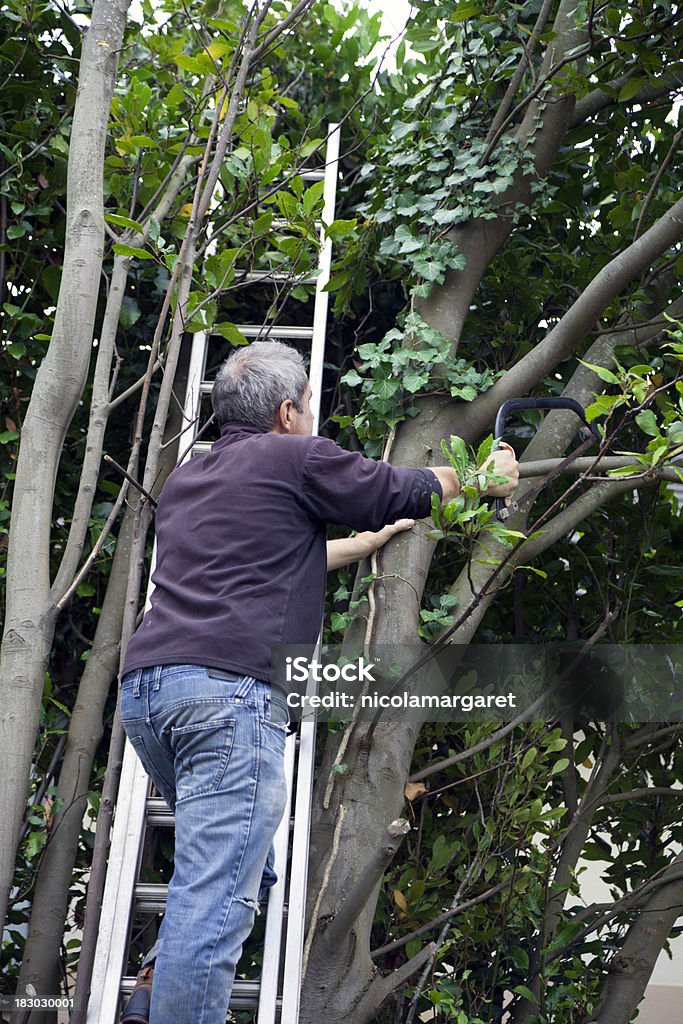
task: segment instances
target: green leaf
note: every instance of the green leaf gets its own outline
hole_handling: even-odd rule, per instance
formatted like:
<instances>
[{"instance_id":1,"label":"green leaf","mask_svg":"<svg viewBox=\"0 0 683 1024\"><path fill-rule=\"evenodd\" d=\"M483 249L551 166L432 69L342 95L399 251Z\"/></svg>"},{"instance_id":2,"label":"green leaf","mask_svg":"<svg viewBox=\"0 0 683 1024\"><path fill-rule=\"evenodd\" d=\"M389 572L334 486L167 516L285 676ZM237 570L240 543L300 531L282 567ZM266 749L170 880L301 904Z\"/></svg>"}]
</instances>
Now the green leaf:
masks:
<instances>
[{"instance_id":1,"label":"green leaf","mask_svg":"<svg viewBox=\"0 0 683 1024\"><path fill-rule=\"evenodd\" d=\"M155 259L154 255L143 249L134 247L122 243L118 243L113 246L115 254L125 257L149 260L153 260Z\"/></svg>"},{"instance_id":2,"label":"green leaf","mask_svg":"<svg viewBox=\"0 0 683 1024\"><path fill-rule=\"evenodd\" d=\"M253 233L254 237L260 237L266 234L270 231L272 225L273 217L272 211L268 211L256 219L253 226Z\"/></svg>"},{"instance_id":3,"label":"green leaf","mask_svg":"<svg viewBox=\"0 0 683 1024\"><path fill-rule=\"evenodd\" d=\"M363 383L363 379L355 369L351 369L341 377L341 382L353 386L357 386Z\"/></svg>"},{"instance_id":4,"label":"green leaf","mask_svg":"<svg viewBox=\"0 0 683 1024\"><path fill-rule=\"evenodd\" d=\"M218 334L223 337L234 345L240 346L248 344L248 339L239 330L236 325L230 322L224 322L212 325L211 332Z\"/></svg>"},{"instance_id":5,"label":"green leaf","mask_svg":"<svg viewBox=\"0 0 683 1024\"><path fill-rule=\"evenodd\" d=\"M185 91L180 83L176 83L172 87L166 97L165 103L169 107L176 107L181 103L185 94Z\"/></svg>"},{"instance_id":6,"label":"green leaf","mask_svg":"<svg viewBox=\"0 0 683 1024\"><path fill-rule=\"evenodd\" d=\"M535 761L537 754L537 748L532 745L526 752L522 760L520 767L523 772L528 767Z\"/></svg>"},{"instance_id":7,"label":"green leaf","mask_svg":"<svg viewBox=\"0 0 683 1024\"><path fill-rule=\"evenodd\" d=\"M627 80L621 88L618 95L618 101L623 102L632 99L643 87L648 82L648 78L638 77Z\"/></svg>"},{"instance_id":8,"label":"green leaf","mask_svg":"<svg viewBox=\"0 0 683 1024\"><path fill-rule=\"evenodd\" d=\"M139 148L150 148L157 149L159 144L156 140L149 136L145 135L132 135L126 140L132 145Z\"/></svg>"},{"instance_id":9,"label":"green leaf","mask_svg":"<svg viewBox=\"0 0 683 1024\"><path fill-rule=\"evenodd\" d=\"M467 2L463 3L459 3L457 7L450 16L450 19L454 22L464 22L480 14L479 4L475 2Z\"/></svg>"},{"instance_id":10,"label":"green leaf","mask_svg":"<svg viewBox=\"0 0 683 1024\"><path fill-rule=\"evenodd\" d=\"M618 376L617 376L611 371L605 368L580 360L579 361L580 363L590 369L602 380L608 383L617 384L621 383Z\"/></svg>"},{"instance_id":11,"label":"green leaf","mask_svg":"<svg viewBox=\"0 0 683 1024\"><path fill-rule=\"evenodd\" d=\"M305 191L303 198L303 203L306 214L310 217L323 196L325 181L320 181L315 183Z\"/></svg>"},{"instance_id":12,"label":"green leaf","mask_svg":"<svg viewBox=\"0 0 683 1024\"><path fill-rule=\"evenodd\" d=\"M527 986L521 984L514 987L513 991L514 993L523 997L533 1003L534 1005L538 1005L538 1000Z\"/></svg>"},{"instance_id":13,"label":"green leaf","mask_svg":"<svg viewBox=\"0 0 683 1024\"><path fill-rule=\"evenodd\" d=\"M125 228L129 229L141 234L144 232L144 228L139 222L122 215L107 213L109 214L105 214L105 220L109 223Z\"/></svg>"},{"instance_id":14,"label":"green leaf","mask_svg":"<svg viewBox=\"0 0 683 1024\"><path fill-rule=\"evenodd\" d=\"M657 422L656 416L652 410L644 410L637 415L635 420L640 429L649 436L654 437L659 437L661 432Z\"/></svg>"},{"instance_id":15,"label":"green leaf","mask_svg":"<svg viewBox=\"0 0 683 1024\"><path fill-rule=\"evenodd\" d=\"M357 218L349 220L339 219L332 222L325 230L326 236L334 241L339 241L353 234L357 225Z\"/></svg>"},{"instance_id":16,"label":"green leaf","mask_svg":"<svg viewBox=\"0 0 683 1024\"><path fill-rule=\"evenodd\" d=\"M331 627L334 631L345 631L348 627L350 621L350 617L348 613L343 613L333 612L331 615L331 619L330 623Z\"/></svg>"},{"instance_id":17,"label":"green leaf","mask_svg":"<svg viewBox=\"0 0 683 1024\"><path fill-rule=\"evenodd\" d=\"M428 381L429 375L425 373L420 373L416 371L410 371L403 376L402 383L404 388L412 394L420 390Z\"/></svg>"},{"instance_id":18,"label":"green leaf","mask_svg":"<svg viewBox=\"0 0 683 1024\"><path fill-rule=\"evenodd\" d=\"M568 767L570 762L568 758L560 758L554 764L551 769L550 775L551 777L564 771Z\"/></svg>"}]
</instances>

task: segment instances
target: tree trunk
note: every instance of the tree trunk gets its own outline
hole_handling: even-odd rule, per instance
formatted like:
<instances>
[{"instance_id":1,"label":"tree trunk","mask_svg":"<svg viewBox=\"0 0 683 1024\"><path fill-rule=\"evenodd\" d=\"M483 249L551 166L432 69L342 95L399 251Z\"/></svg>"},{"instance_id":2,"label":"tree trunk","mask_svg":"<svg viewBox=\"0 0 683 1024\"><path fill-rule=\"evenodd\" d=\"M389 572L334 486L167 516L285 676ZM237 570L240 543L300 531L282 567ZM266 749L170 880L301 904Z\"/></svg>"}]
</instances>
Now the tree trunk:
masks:
<instances>
[{"instance_id":1,"label":"tree trunk","mask_svg":"<svg viewBox=\"0 0 683 1024\"><path fill-rule=\"evenodd\" d=\"M68 739L56 794L58 809L51 823L47 846L39 868L33 897L28 939L25 946L17 992L23 993L30 983L38 995L54 995L60 991L59 959L68 907L69 893L83 817L86 807L93 760L103 733L103 716L112 681L117 671L122 620L128 574L133 520L133 512L127 507L119 533L114 560L92 648L79 687L78 696L69 725ZM55 1019L55 1013L35 1013L29 1017L33 1024Z\"/></svg>"},{"instance_id":2,"label":"tree trunk","mask_svg":"<svg viewBox=\"0 0 683 1024\"><path fill-rule=\"evenodd\" d=\"M67 188L67 223L63 273L51 344L38 372L24 424L17 463L7 567L7 604L1 668L3 717L0 726L0 806L4 807L0 825L0 920L4 921L12 881L17 842L26 800L26 788L37 729L46 668L54 627L54 610L49 599L49 562L50 528L55 479L64 438L84 388L92 350L92 336L100 282L104 229L102 178L108 119L129 0L95 0L90 27L83 44L69 158Z\"/></svg>"},{"instance_id":3,"label":"tree trunk","mask_svg":"<svg viewBox=\"0 0 683 1024\"><path fill-rule=\"evenodd\" d=\"M68 740L60 773L57 794L59 808L53 820L45 853L39 869L33 899L29 931L22 962L18 991L23 993L28 984L32 984L38 995L55 994L59 991L59 961L73 871L95 754L103 733L103 717L112 682L118 672L121 635L130 564L135 513L130 503L126 508L119 533L113 562L91 652L84 670L69 727ZM178 436L183 426L182 410L177 403L171 403L156 489L160 490L176 463L183 438ZM186 390L192 336L185 336L174 384L177 393L182 394ZM55 1014L35 1012L28 1017L32 1024L44 1024L55 1019Z\"/></svg>"},{"instance_id":4,"label":"tree trunk","mask_svg":"<svg viewBox=\"0 0 683 1024\"><path fill-rule=\"evenodd\" d=\"M612 958L599 1012L595 1020L599 1024L630 1024L644 994L658 957L665 942L676 922L683 912L683 878L660 887L641 909L637 918L630 928L620 952ZM683 859L680 855L672 864L669 870L676 870Z\"/></svg>"}]
</instances>

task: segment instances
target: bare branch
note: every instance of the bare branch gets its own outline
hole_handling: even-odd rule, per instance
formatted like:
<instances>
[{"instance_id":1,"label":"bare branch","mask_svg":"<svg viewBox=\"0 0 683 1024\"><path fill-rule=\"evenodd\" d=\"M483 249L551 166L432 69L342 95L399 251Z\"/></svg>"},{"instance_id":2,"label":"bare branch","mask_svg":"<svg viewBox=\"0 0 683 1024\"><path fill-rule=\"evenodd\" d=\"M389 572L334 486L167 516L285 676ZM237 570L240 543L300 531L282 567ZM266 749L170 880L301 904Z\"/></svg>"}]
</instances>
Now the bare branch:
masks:
<instances>
[{"instance_id":1,"label":"bare branch","mask_svg":"<svg viewBox=\"0 0 683 1024\"><path fill-rule=\"evenodd\" d=\"M677 148L683 135L683 129L680 129L674 136L669 149L657 172L651 187L643 203L634 234L634 239L638 238L640 234L653 198L656 193L663 176L674 156Z\"/></svg>"},{"instance_id":2,"label":"bare branch","mask_svg":"<svg viewBox=\"0 0 683 1024\"><path fill-rule=\"evenodd\" d=\"M454 917L489 899L509 886L514 882L514 875L509 878L488 889L477 896L458 904L417 929L394 941L377 948L371 952L371 957L375 959L388 954L404 946L409 942L435 928L449 921Z\"/></svg>"},{"instance_id":3,"label":"bare branch","mask_svg":"<svg viewBox=\"0 0 683 1024\"><path fill-rule=\"evenodd\" d=\"M553 5L553 0L544 0L543 4L529 38L523 50L522 56L491 124L487 137L487 141L494 139L499 129L505 122L522 79L526 70L531 64L531 57L538 41L538 38L543 32ZM483 157L480 166L485 162Z\"/></svg>"},{"instance_id":4,"label":"bare branch","mask_svg":"<svg viewBox=\"0 0 683 1024\"><path fill-rule=\"evenodd\" d=\"M313 4L314 0L301 0L292 10L289 15L270 31L262 43L253 51L253 61L257 62L264 54L281 34L289 29L292 24L298 20Z\"/></svg>"},{"instance_id":5,"label":"bare branch","mask_svg":"<svg viewBox=\"0 0 683 1024\"><path fill-rule=\"evenodd\" d=\"M675 93L683 87L683 63L671 65L660 79L646 84L632 97L627 101L619 101L617 97L621 89L637 72L626 74L609 83L609 92L598 87L576 102L571 127L576 127L607 107L621 103L629 107L637 105L643 106L670 93Z\"/></svg>"},{"instance_id":6,"label":"bare branch","mask_svg":"<svg viewBox=\"0 0 683 1024\"><path fill-rule=\"evenodd\" d=\"M520 360L491 388L475 400L467 412L468 426L481 425L492 421L496 411L506 399L526 393L563 359L570 355L593 328L603 312L626 285L644 271L671 246L683 239L683 199L681 199L638 239L616 256L594 278L557 324L535 348Z\"/></svg>"}]
</instances>

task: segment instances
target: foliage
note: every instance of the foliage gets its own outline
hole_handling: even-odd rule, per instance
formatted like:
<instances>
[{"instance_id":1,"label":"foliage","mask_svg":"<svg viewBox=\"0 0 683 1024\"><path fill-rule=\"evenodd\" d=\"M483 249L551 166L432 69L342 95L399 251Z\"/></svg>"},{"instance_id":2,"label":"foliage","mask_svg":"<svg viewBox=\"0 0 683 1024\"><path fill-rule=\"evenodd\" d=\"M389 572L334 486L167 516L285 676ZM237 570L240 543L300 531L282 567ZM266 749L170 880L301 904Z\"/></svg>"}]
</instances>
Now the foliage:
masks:
<instances>
[{"instance_id":1,"label":"foliage","mask_svg":"<svg viewBox=\"0 0 683 1024\"><path fill-rule=\"evenodd\" d=\"M681 71L678 5L659 2L572 5L570 21L588 32L587 50L553 71L554 103L568 96L578 105L600 86L614 103L570 125L548 173L538 172L535 147L547 101L532 102L555 31L543 26L528 60L522 56L541 4L424 0L373 87L380 21L358 5L315 4L304 27L277 44L250 80L195 261L185 327L212 332L209 372L243 336L240 323L295 324L309 318L323 189L301 177L304 168L320 164L326 122L343 120L344 186L338 218L325 228L336 249L330 292L336 297L322 402L326 430L375 456L438 401L464 414L538 345L614 256L659 219L678 197L673 90L636 104L640 92ZM451 905L505 886L453 917L426 984L408 993L418 1009L461 1024L499 1021L507 990L516 1009L529 998L539 1022L589 1019L597 1007L610 955L619 949L634 912L624 907L607 920L581 906L579 861L560 885L567 898L545 944L575 789L578 801L614 744L624 753L602 796L641 795L597 804L582 847L584 861L603 859L611 893L618 900L669 862L683 837L674 799L640 792L680 784L682 766L676 739L630 748L637 731L589 720L570 743L557 726L525 724L479 753L432 774L428 788L406 804L414 826L385 877L373 929L373 946L408 939L377 963L389 974L422 947L424 936L408 937ZM224 116L221 81L234 55L242 2L144 3L139 22L129 25L112 112L104 181L108 225L98 324L102 322L113 267L125 260L129 282L118 325L114 401L140 381L166 290L193 212L194 179L217 109ZM14 462L28 399L51 332L61 273L66 165L84 11L82 5L8 2L3 7L0 172L0 301L3 306L0 543L6 543ZM605 633L610 641L676 641L680 637L678 548L683 529L667 486L627 494L596 511L514 575L487 612L476 637L483 642L547 642ZM589 409L617 450L632 452L637 472L649 473L681 450L680 332L671 345L622 345L599 368L587 351L600 334L646 321L677 288L681 253L675 246L601 311L594 328L535 385L540 394L561 394L582 362L606 387ZM8 985L15 981L35 876L54 812L51 763L72 712L111 570L111 537L57 622L8 938L1 954ZM432 642L461 610L454 587L477 543L517 542L478 500L478 470L492 449L477 436L476 454L454 435L441 453L465 481L461 499L434 510L436 551L415 611L415 637ZM491 253L463 324L432 322L426 306L473 270L459 230L479 226L482 240L503 221L511 226L507 243ZM55 492L52 575L64 550L87 436L91 382L66 440ZM493 723L424 727L411 768L415 773L491 739ZM366 610L374 573L356 584L343 571L331 585L328 636L338 640ZM91 549L120 489L119 477L109 466L100 473L83 556ZM131 398L111 410L106 449L124 463L130 444ZM523 73L505 130L496 138L491 122L521 60ZM157 217L159 198L184 157L191 162L170 208ZM84 819L73 889L89 868L93 821ZM569 505L562 479L544 488L538 511ZM531 413L510 436L524 450L540 423ZM91 803L96 809L107 736L93 769ZM270 275L277 287L248 284L250 270ZM351 757L333 770L353 782ZM289 9L276 1L268 26ZM72 920L80 921L81 895L72 904Z\"/></svg>"}]
</instances>

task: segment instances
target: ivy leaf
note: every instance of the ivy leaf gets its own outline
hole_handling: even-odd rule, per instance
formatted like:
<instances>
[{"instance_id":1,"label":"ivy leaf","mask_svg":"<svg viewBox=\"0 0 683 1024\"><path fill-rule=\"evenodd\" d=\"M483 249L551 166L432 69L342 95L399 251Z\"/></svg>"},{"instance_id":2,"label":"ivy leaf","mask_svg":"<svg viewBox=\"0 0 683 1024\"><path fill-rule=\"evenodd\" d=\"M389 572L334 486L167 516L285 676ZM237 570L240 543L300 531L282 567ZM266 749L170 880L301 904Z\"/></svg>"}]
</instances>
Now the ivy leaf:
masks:
<instances>
[{"instance_id":1,"label":"ivy leaf","mask_svg":"<svg viewBox=\"0 0 683 1024\"><path fill-rule=\"evenodd\" d=\"M404 375L402 383L404 388L412 394L420 390L427 382L429 378L429 374L420 373L416 371L410 371Z\"/></svg>"},{"instance_id":2,"label":"ivy leaf","mask_svg":"<svg viewBox=\"0 0 683 1024\"><path fill-rule=\"evenodd\" d=\"M355 369L351 369L341 377L341 382L353 386L357 386L363 383L363 379Z\"/></svg>"},{"instance_id":3,"label":"ivy leaf","mask_svg":"<svg viewBox=\"0 0 683 1024\"><path fill-rule=\"evenodd\" d=\"M444 265L436 261L431 261L423 256L418 256L414 261L413 266L415 273L429 281L442 283L445 269Z\"/></svg>"}]
</instances>

